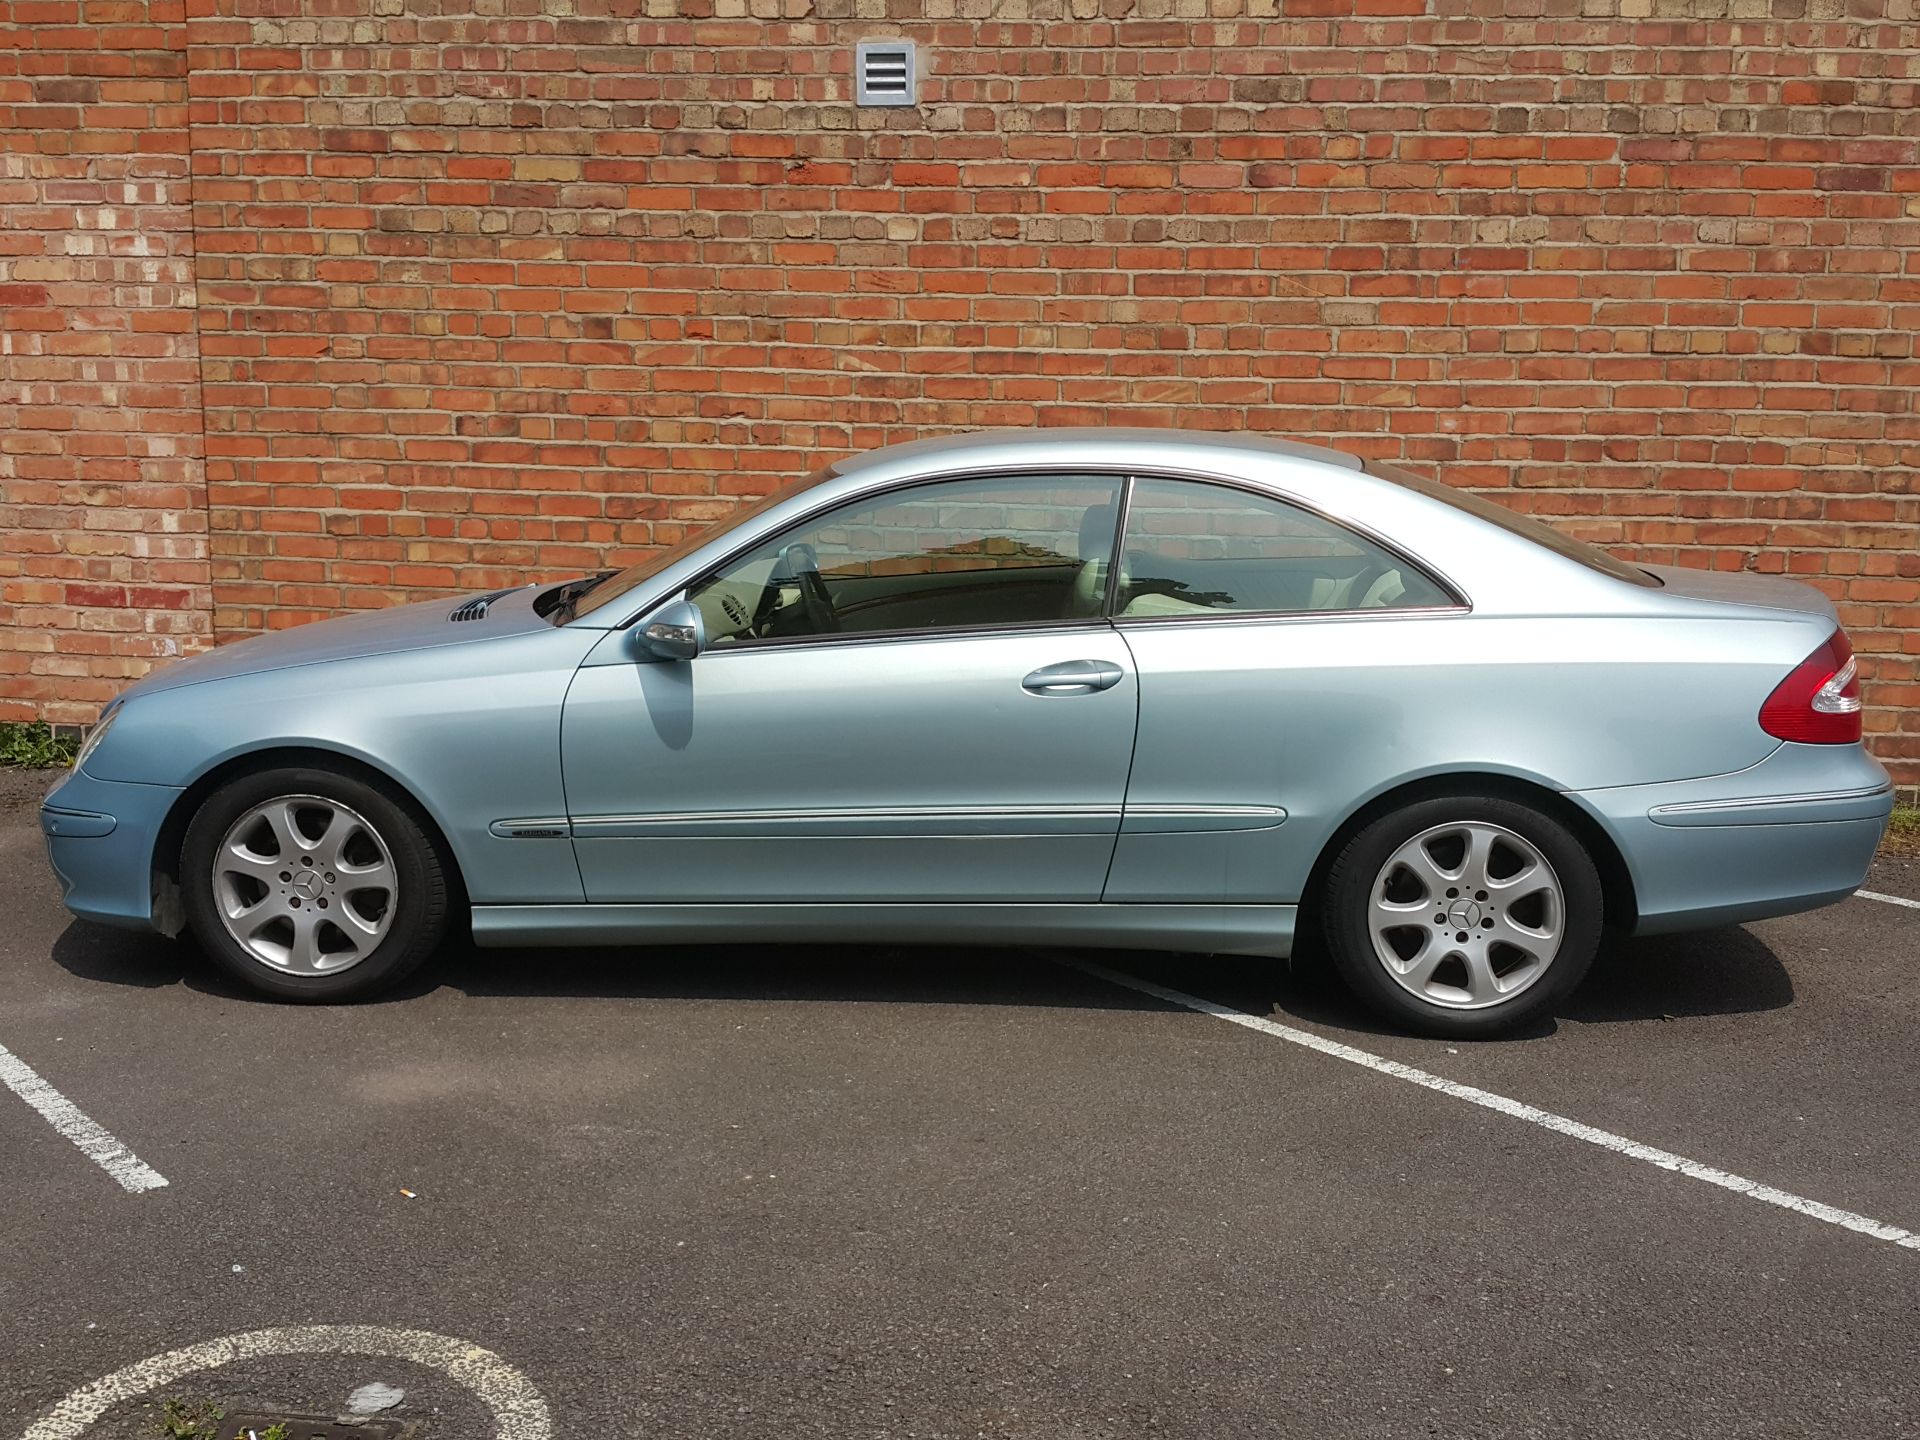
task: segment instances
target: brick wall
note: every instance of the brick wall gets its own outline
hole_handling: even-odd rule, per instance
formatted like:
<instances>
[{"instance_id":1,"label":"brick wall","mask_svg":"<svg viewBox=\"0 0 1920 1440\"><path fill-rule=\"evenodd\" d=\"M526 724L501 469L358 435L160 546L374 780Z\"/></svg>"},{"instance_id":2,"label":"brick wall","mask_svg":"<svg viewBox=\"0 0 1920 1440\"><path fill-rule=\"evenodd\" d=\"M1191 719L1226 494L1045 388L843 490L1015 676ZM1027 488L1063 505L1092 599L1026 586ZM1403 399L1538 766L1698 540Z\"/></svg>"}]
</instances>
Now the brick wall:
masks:
<instances>
[{"instance_id":1,"label":"brick wall","mask_svg":"<svg viewBox=\"0 0 1920 1440\"><path fill-rule=\"evenodd\" d=\"M214 626L223 637L425 593L495 586L628 556L847 449L977 425L1138 421L1312 436L1498 492L1644 558L1803 576L1836 597L1866 667L1876 750L1920 781L1920 507L1913 334L1920 328L1920 31L1913 0L602 0L190 0L186 34ZM911 36L926 72L915 110L854 109L849 71L856 39Z\"/></svg>"},{"instance_id":2,"label":"brick wall","mask_svg":"<svg viewBox=\"0 0 1920 1440\"><path fill-rule=\"evenodd\" d=\"M89 722L107 698L155 662L208 644L211 628L188 186L184 17L176 0L0 0L0 537L0 719L46 718L60 724Z\"/></svg>"}]
</instances>

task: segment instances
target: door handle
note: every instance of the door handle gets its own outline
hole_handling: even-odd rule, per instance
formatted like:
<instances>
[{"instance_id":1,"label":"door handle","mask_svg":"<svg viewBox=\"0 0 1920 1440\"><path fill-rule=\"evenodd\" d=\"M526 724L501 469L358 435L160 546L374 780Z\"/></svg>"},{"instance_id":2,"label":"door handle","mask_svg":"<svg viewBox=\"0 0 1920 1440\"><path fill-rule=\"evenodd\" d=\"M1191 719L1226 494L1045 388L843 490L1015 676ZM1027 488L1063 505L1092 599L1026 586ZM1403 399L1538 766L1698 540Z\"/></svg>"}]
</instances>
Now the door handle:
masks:
<instances>
[{"instance_id":1,"label":"door handle","mask_svg":"<svg viewBox=\"0 0 1920 1440\"><path fill-rule=\"evenodd\" d=\"M1031 672L1022 681L1022 688L1030 693L1041 696L1060 696L1089 694L1108 689L1118 683L1125 673L1119 665L1106 661L1085 659L1062 662L1046 666Z\"/></svg>"}]
</instances>

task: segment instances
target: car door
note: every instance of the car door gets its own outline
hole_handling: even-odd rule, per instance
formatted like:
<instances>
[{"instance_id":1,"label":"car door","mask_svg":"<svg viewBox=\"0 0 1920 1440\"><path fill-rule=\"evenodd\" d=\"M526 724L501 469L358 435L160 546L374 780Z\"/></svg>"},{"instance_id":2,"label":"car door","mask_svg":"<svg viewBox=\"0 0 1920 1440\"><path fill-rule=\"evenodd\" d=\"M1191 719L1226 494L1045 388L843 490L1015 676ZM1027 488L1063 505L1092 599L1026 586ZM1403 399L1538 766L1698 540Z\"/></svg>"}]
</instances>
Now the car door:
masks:
<instances>
[{"instance_id":1,"label":"car door","mask_svg":"<svg viewBox=\"0 0 1920 1440\"><path fill-rule=\"evenodd\" d=\"M1098 901L1113 854L1134 738L1138 694L1128 649L1102 614L1121 480L1098 475L1012 475L939 480L854 499L722 561L686 591L704 619L705 648L691 661L643 663L626 632L612 632L576 676L564 709L562 742L570 824L588 898L597 902Z\"/></svg>"},{"instance_id":2,"label":"car door","mask_svg":"<svg viewBox=\"0 0 1920 1440\"><path fill-rule=\"evenodd\" d=\"M1141 714L1125 814L1105 899L1124 902L1294 903L1331 828L1404 744L1404 727L1418 723L1419 698L1447 617L1461 614L1459 598L1408 558L1341 523L1264 492L1222 483L1142 477L1129 490L1112 613L1140 672Z\"/></svg>"}]
</instances>

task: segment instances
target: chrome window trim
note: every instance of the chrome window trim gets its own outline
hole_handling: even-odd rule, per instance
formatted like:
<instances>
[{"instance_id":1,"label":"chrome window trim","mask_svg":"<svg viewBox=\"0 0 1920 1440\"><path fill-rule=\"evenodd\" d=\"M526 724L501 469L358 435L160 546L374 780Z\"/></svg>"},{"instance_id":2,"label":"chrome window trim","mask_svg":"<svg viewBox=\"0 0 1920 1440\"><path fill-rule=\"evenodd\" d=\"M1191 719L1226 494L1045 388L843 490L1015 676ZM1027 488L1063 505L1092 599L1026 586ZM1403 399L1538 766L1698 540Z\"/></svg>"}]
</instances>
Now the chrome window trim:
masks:
<instances>
[{"instance_id":1,"label":"chrome window trim","mask_svg":"<svg viewBox=\"0 0 1920 1440\"><path fill-rule=\"evenodd\" d=\"M1463 605L1398 608L1379 607L1366 609L1259 611L1216 611L1177 615L1117 617L1112 622L1118 628L1175 626L1191 624L1214 625L1229 623L1262 624L1310 622L1333 620L1415 620L1466 616L1471 614L1470 606Z\"/></svg>"},{"instance_id":2,"label":"chrome window trim","mask_svg":"<svg viewBox=\"0 0 1920 1440\"><path fill-rule=\"evenodd\" d=\"M719 570L758 546L785 535L842 506L849 506L901 491L950 480L1002 477L1012 479L1049 475L1081 475L1114 482L1118 488L1115 502L1122 514L1132 478L1127 473L1064 465L1043 467L987 467L884 486L816 509L730 553L727 558L705 569L683 587L681 596L690 598L695 587L712 579ZM1032 632L1053 629L1084 630L1108 625L1108 617L1104 609L1102 614L1084 617L1008 622L993 625L916 627L910 629L780 637L742 641L703 650L702 654L736 653L801 646L921 637L958 637ZM1122 532L1117 520L1113 544L1118 546ZM1109 552L1110 575L1114 551Z\"/></svg>"},{"instance_id":3,"label":"chrome window trim","mask_svg":"<svg viewBox=\"0 0 1920 1440\"><path fill-rule=\"evenodd\" d=\"M1248 481L1228 478L1207 478L1156 471L1138 471L1129 474L1123 521L1130 515L1133 482L1140 479L1174 479L1214 485L1282 503L1358 536L1418 571L1456 602L1446 606L1375 607L1351 610L1219 611L1223 614L1277 618L1298 616L1365 615L1405 615L1441 611L1472 611L1471 601L1457 584L1425 561L1414 556L1403 547L1362 522L1343 517L1287 493ZM1118 624L1123 620L1112 611L1117 599L1119 556L1124 555L1125 531L1122 525L1109 589L1108 614ZM1133 621L1176 617L1132 617Z\"/></svg>"},{"instance_id":4,"label":"chrome window trim","mask_svg":"<svg viewBox=\"0 0 1920 1440\"><path fill-rule=\"evenodd\" d=\"M693 578L674 588L690 595L695 587L713 578L719 570L761 545L811 523L837 509L927 485L956 480L1000 477L1010 479L1055 475L1080 475L1116 481L1122 504L1130 478L1127 471L1062 463L1018 466L980 465L897 480L817 505L780 526L756 533L715 561L702 567ZM627 629L672 597L670 593L651 602L623 623L608 628ZM751 648L779 644L781 640L751 641ZM820 639L825 637L782 637L788 640ZM995 631L1013 627L996 625ZM1087 617L1100 622L1105 616ZM1017 622L1030 625L1047 622Z\"/></svg>"},{"instance_id":5,"label":"chrome window trim","mask_svg":"<svg viewBox=\"0 0 1920 1440\"><path fill-rule=\"evenodd\" d=\"M1040 462L1009 467L1003 463L966 465L904 478L819 504L777 527L757 532L696 572L693 578L658 592L618 623L596 628L627 630L679 592L688 592L728 564L769 539L809 523L839 507L917 487L957 479L1075 474L1108 477L1121 481L1121 511L1110 565L1108 611L1113 601L1113 570L1124 536L1133 480L1147 478L1186 480L1213 484L1286 503L1359 535L1412 566L1458 599L1458 605L1447 609L1472 612L1473 600L1453 578L1360 520L1309 501L1286 489L1239 477L1175 466L1157 466L1119 470L1081 464ZM1424 613L1415 609L1381 609L1350 613L1388 616ZM757 641L740 649L758 649L788 641ZM1394 482L1367 473L1363 466L1359 472L1378 484L1392 486ZM1272 612L1276 615L1334 615L1330 612ZM990 633L1003 633L1014 626L995 626ZM825 637L788 637L792 641L818 640ZM1103 623L1114 618L1109 614L1093 618Z\"/></svg>"},{"instance_id":6,"label":"chrome window trim","mask_svg":"<svg viewBox=\"0 0 1920 1440\"><path fill-rule=\"evenodd\" d=\"M1101 616L1110 620L1116 612L1121 571L1121 559L1125 552L1125 537L1131 514L1133 493L1138 476L1130 472L1125 476L1118 504L1115 529L1107 561L1106 584L1102 600Z\"/></svg>"},{"instance_id":7,"label":"chrome window trim","mask_svg":"<svg viewBox=\"0 0 1920 1440\"><path fill-rule=\"evenodd\" d=\"M1016 622L987 626L919 627L912 629L782 637L712 646L701 651L700 658L761 653L806 648L828 648L914 641L985 639L1011 635L1074 634L1111 631L1112 626L1104 616L1072 620Z\"/></svg>"}]
</instances>

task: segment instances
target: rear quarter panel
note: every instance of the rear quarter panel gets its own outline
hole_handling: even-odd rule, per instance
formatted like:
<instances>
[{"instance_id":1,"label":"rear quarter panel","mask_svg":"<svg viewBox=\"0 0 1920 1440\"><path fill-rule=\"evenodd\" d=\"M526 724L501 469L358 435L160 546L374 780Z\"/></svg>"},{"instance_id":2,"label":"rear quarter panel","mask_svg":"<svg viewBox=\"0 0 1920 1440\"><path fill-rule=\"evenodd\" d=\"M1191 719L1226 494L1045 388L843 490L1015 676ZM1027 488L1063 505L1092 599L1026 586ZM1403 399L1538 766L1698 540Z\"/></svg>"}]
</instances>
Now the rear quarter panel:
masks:
<instances>
[{"instance_id":1,"label":"rear quarter panel","mask_svg":"<svg viewBox=\"0 0 1920 1440\"><path fill-rule=\"evenodd\" d=\"M1563 792L1719 775L1751 766L1780 747L1756 722L1764 697L1831 627L1820 617L1752 610L1734 616L1679 611L1629 616L1442 614L1120 624L1142 676L1139 731L1128 805L1272 804L1286 810L1285 822L1267 830L1196 834L1122 834L1107 892L1108 900L1298 901L1320 851L1342 823L1370 800L1412 781L1467 772L1513 777Z\"/></svg>"}]
</instances>

